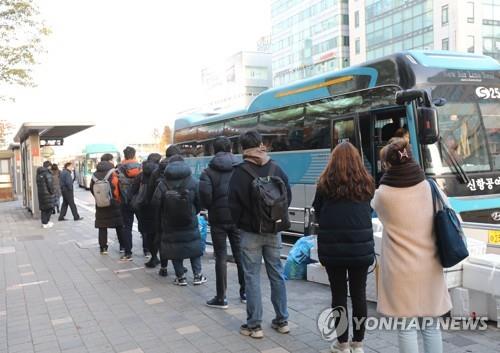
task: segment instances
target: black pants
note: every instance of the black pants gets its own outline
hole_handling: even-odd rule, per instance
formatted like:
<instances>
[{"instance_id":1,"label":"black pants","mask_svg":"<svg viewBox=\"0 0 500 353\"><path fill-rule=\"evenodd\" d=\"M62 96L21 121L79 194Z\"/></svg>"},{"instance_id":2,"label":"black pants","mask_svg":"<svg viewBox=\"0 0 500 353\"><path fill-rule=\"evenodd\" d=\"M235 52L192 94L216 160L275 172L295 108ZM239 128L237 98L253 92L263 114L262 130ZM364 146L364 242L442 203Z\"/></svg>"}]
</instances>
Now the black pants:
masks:
<instances>
[{"instance_id":1,"label":"black pants","mask_svg":"<svg viewBox=\"0 0 500 353\"><path fill-rule=\"evenodd\" d=\"M107 239L108 241L107 234L107 228L99 228L98 231L99 240L99 244L101 249L106 249L108 248ZM123 234L123 227L120 226L115 228L118 240L121 241Z\"/></svg>"},{"instance_id":2,"label":"black pants","mask_svg":"<svg viewBox=\"0 0 500 353\"><path fill-rule=\"evenodd\" d=\"M365 327L364 323L357 329L354 319L355 317L359 323L362 319L366 320L367 313L366 290L366 284L368 267L354 268L334 268L327 266L326 269L330 284L332 296L332 308L339 306L344 307L348 318L347 295L347 283L349 284L349 289L351 298L353 313L353 342L360 342L364 340ZM349 334L348 328L343 334L338 337L338 342L343 343L348 342ZM336 321L336 326L339 324ZM347 281L347 274L349 281Z\"/></svg>"},{"instance_id":3,"label":"black pants","mask_svg":"<svg viewBox=\"0 0 500 353\"><path fill-rule=\"evenodd\" d=\"M73 217L76 220L80 218L76 206L74 202L74 197L73 190L62 190L62 194L63 200L60 212L59 218L60 220L64 218L67 212L68 206L70 207Z\"/></svg>"},{"instance_id":4,"label":"black pants","mask_svg":"<svg viewBox=\"0 0 500 353\"><path fill-rule=\"evenodd\" d=\"M41 221L43 225L47 224L50 220L50 218L53 212L53 209L49 209L47 210L41 210Z\"/></svg>"},{"instance_id":5,"label":"black pants","mask_svg":"<svg viewBox=\"0 0 500 353\"><path fill-rule=\"evenodd\" d=\"M220 299L224 299L226 294L227 284L227 243L226 239L229 238L230 245L235 262L237 266L238 280L240 287L240 295L245 294L245 286L244 275L241 263L240 236L238 229L233 225L226 226L220 225L213 225L211 228L211 236L214 250L215 260L216 284L217 297Z\"/></svg>"},{"instance_id":6,"label":"black pants","mask_svg":"<svg viewBox=\"0 0 500 353\"><path fill-rule=\"evenodd\" d=\"M133 240L132 235L132 231L134 219L135 212L128 205L122 204L121 209L124 227L123 228L123 238L122 236L123 241L121 245L124 249L126 255L131 255L132 253Z\"/></svg>"}]
</instances>

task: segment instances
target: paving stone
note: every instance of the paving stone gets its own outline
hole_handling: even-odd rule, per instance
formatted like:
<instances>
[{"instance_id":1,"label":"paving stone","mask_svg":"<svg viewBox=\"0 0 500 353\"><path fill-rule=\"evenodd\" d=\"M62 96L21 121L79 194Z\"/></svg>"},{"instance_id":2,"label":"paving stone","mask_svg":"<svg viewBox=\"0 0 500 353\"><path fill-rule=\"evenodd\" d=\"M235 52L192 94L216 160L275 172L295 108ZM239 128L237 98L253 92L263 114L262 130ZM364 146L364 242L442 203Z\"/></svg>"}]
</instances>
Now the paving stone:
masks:
<instances>
[{"instance_id":1,"label":"paving stone","mask_svg":"<svg viewBox=\"0 0 500 353\"><path fill-rule=\"evenodd\" d=\"M72 323L73 321L71 317L64 317L59 319L51 320L52 325L54 326L61 325L69 323Z\"/></svg>"},{"instance_id":2,"label":"paving stone","mask_svg":"<svg viewBox=\"0 0 500 353\"><path fill-rule=\"evenodd\" d=\"M197 326L193 325L189 326L188 326L177 328L176 330L179 334L184 335L200 332L200 330Z\"/></svg>"},{"instance_id":3,"label":"paving stone","mask_svg":"<svg viewBox=\"0 0 500 353\"><path fill-rule=\"evenodd\" d=\"M143 287L141 288L137 288L133 290L136 293L141 293L150 292L151 290L151 288L147 287Z\"/></svg>"},{"instance_id":4,"label":"paving stone","mask_svg":"<svg viewBox=\"0 0 500 353\"><path fill-rule=\"evenodd\" d=\"M153 305L163 303L164 301L163 299L158 297L159 298L153 298L145 300L145 303L149 305Z\"/></svg>"}]
</instances>

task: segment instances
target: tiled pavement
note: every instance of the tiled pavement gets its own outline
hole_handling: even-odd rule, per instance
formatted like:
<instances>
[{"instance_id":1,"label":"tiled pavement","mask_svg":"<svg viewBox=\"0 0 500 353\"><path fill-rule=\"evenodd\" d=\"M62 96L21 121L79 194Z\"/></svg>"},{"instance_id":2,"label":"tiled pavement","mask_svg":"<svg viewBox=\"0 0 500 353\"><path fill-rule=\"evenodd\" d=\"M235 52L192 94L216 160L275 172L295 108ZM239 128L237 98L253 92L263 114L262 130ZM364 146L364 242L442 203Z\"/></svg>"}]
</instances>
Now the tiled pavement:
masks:
<instances>
[{"instance_id":1,"label":"tiled pavement","mask_svg":"<svg viewBox=\"0 0 500 353\"><path fill-rule=\"evenodd\" d=\"M272 318L272 306L269 299L269 286L267 280L263 280L265 332L266 337L261 341L241 336L237 331L245 316L245 306L239 303L236 282L236 270L234 264L228 264L230 309L224 311L206 307L203 303L215 293L213 260L206 254L203 264L209 282L202 286L177 287L172 284L172 276L160 279L155 270L143 269L143 256L136 256L133 263L118 262L117 244L112 244L109 256L101 256L98 251L92 212L79 208L85 220L81 222L55 222L54 228L47 230L41 228L38 220L33 220L18 202L0 203L0 353L114 352L118 353L213 352L259 352L274 353L297 352L327 352L329 343L320 338L316 323L317 314L329 305L330 293L326 286L301 281L287 282L292 332L288 335L280 335L269 328L268 324ZM445 352L500 352L500 333L493 325L486 332L444 333ZM395 332L367 332L365 352L397 352ZM138 234L134 234L136 249L140 249ZM374 305L370 305L370 313L375 314ZM110 239L115 237L112 231Z\"/></svg>"}]
</instances>

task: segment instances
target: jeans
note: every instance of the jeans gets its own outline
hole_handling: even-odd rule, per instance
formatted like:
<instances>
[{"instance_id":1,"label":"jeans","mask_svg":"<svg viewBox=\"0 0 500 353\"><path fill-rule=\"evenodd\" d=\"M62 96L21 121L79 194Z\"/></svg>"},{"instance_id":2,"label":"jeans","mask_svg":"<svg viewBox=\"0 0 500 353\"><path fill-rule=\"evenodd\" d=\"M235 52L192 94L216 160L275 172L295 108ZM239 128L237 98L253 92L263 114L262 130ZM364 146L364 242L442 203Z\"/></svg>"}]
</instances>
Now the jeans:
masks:
<instances>
[{"instance_id":1,"label":"jeans","mask_svg":"<svg viewBox=\"0 0 500 353\"><path fill-rule=\"evenodd\" d=\"M437 322L438 318L433 318L433 324L425 325L425 327L419 327L423 338L423 353L443 353L442 337L440 329L437 326ZM419 351L418 347L417 332L417 328L412 328L408 329L400 329L398 333L399 351L401 353L418 353ZM420 318L419 321L422 326L422 321Z\"/></svg>"},{"instance_id":2,"label":"jeans","mask_svg":"<svg viewBox=\"0 0 500 353\"><path fill-rule=\"evenodd\" d=\"M332 296L332 309L339 306L344 307L348 316L347 293L347 282L351 298L353 313L352 315L353 319L353 342L362 342L364 338L365 328L365 322L367 315L366 286L368 267L352 268L339 268L327 266L326 269L329 279ZM344 343L348 342L349 334L349 329L338 336L338 343ZM363 322L358 328L353 318L356 318L358 322ZM348 274L348 282L347 281Z\"/></svg>"},{"instance_id":3,"label":"jeans","mask_svg":"<svg viewBox=\"0 0 500 353\"><path fill-rule=\"evenodd\" d=\"M238 280L240 287L240 296L245 294L245 283L243 269L241 263L240 234L237 228L233 225L217 226L211 226L211 234L214 251L215 259L216 285L217 297L220 299L224 299L226 295L227 283L227 239L228 237L235 262L237 266Z\"/></svg>"},{"instance_id":4,"label":"jeans","mask_svg":"<svg viewBox=\"0 0 500 353\"><path fill-rule=\"evenodd\" d=\"M41 210L41 221L43 225L45 225L49 223L51 215L52 215L53 209L49 209L47 210Z\"/></svg>"},{"instance_id":5,"label":"jeans","mask_svg":"<svg viewBox=\"0 0 500 353\"><path fill-rule=\"evenodd\" d=\"M124 226L123 227L123 233L121 246L123 246L126 255L132 255L132 230L134 219L134 212L128 205L122 204L121 206L121 210L123 221Z\"/></svg>"},{"instance_id":6,"label":"jeans","mask_svg":"<svg viewBox=\"0 0 500 353\"><path fill-rule=\"evenodd\" d=\"M196 257L190 258L190 259L193 275L200 275L202 270L201 257L200 255L200 257ZM180 278L184 277L184 271L183 260L172 260L176 276Z\"/></svg>"},{"instance_id":7,"label":"jeans","mask_svg":"<svg viewBox=\"0 0 500 353\"><path fill-rule=\"evenodd\" d=\"M252 328L260 325L262 321L263 311L262 300L260 286L260 276L262 261L263 257L271 289L271 299L276 315L275 319L279 322L288 321L287 299L286 286L283 271L283 267L280 259L281 239L281 234L259 234L242 231L241 236L241 260L244 273L245 283L245 288L247 299L247 325Z\"/></svg>"},{"instance_id":8,"label":"jeans","mask_svg":"<svg viewBox=\"0 0 500 353\"><path fill-rule=\"evenodd\" d=\"M71 210L74 220L76 220L80 218L74 201L74 197L73 190L62 190L62 194L63 200L60 212L59 217L60 220L64 218L66 215L68 207L69 206Z\"/></svg>"},{"instance_id":9,"label":"jeans","mask_svg":"<svg viewBox=\"0 0 500 353\"><path fill-rule=\"evenodd\" d=\"M107 234L107 228L99 228L98 230L99 244L101 249L106 249L108 248L107 239L108 241ZM115 228L118 240L120 241L122 238L123 231L123 227L120 226Z\"/></svg>"}]
</instances>

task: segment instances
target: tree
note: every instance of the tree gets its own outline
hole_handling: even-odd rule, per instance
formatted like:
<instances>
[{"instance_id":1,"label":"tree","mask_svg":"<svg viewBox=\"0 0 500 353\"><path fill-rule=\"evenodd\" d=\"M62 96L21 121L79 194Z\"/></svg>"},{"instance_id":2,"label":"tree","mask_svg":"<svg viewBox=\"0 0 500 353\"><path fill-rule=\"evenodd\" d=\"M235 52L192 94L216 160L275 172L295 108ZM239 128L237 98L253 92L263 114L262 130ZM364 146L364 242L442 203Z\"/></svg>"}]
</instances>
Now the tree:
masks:
<instances>
[{"instance_id":1,"label":"tree","mask_svg":"<svg viewBox=\"0 0 500 353\"><path fill-rule=\"evenodd\" d=\"M32 75L31 68L37 63L39 55L44 51L42 43L42 38L50 33L49 29L46 27L40 17L37 5L31 0L0 0L0 86L13 85L27 86L31 87L35 85ZM5 99L6 97L0 93L0 98Z\"/></svg>"},{"instance_id":2,"label":"tree","mask_svg":"<svg viewBox=\"0 0 500 353\"><path fill-rule=\"evenodd\" d=\"M169 126L165 126L160 140L160 149L161 151L165 151L167 146L172 143L172 135L171 130Z\"/></svg>"},{"instance_id":3,"label":"tree","mask_svg":"<svg viewBox=\"0 0 500 353\"><path fill-rule=\"evenodd\" d=\"M2 149L6 148L8 143L8 139L10 134L14 128L14 125L10 122L6 120L0 120L0 149Z\"/></svg>"}]
</instances>

